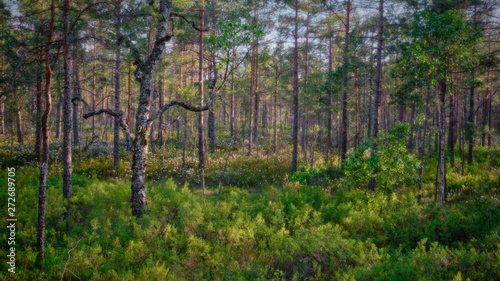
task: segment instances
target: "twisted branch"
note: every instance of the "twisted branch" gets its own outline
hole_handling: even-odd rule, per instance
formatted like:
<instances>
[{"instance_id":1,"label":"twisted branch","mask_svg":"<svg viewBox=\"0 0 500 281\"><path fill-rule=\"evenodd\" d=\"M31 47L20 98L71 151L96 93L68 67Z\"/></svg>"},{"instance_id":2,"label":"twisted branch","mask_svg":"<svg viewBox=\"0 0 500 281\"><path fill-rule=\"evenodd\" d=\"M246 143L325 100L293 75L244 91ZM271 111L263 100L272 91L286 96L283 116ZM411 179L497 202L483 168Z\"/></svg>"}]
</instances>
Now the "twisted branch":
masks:
<instances>
[{"instance_id":1,"label":"twisted branch","mask_svg":"<svg viewBox=\"0 0 500 281\"><path fill-rule=\"evenodd\" d=\"M85 112L83 116L86 120L87 119L93 116L105 113L110 115L114 117L118 117L119 119L120 127L121 127L126 139L127 143L127 147L131 147L132 141L132 137L131 137L129 125L125 122L125 116L124 112L120 110L119 112L114 111L110 109L108 109L92 110L92 109L86 101L80 97L73 97L72 102L78 101L82 102L85 106Z\"/></svg>"}]
</instances>

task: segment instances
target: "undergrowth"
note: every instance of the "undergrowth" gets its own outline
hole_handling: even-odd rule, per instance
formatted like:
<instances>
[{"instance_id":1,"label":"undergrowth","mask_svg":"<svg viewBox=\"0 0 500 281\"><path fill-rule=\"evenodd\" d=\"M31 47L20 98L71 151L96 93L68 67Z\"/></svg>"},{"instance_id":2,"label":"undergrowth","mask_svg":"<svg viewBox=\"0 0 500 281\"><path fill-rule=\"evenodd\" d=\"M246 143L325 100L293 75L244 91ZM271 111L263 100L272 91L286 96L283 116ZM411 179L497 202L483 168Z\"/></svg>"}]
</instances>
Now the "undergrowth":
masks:
<instances>
[{"instance_id":1,"label":"undergrowth","mask_svg":"<svg viewBox=\"0 0 500 281\"><path fill-rule=\"evenodd\" d=\"M150 155L147 168L148 188L148 211L142 219L132 218L130 207L130 160L124 152L121 168L115 169L109 155L87 157L76 149L74 158L73 197L68 203L62 197L61 165L55 144L48 178L46 255L42 272L35 266L38 184L38 170L33 159L29 158L30 147L13 147L12 151L2 150L2 166L28 161L18 167L16 177L17 191L16 274L7 276L5 263L1 264L2 280L57 280L461 280L493 280L500 276L500 149L476 148L477 159L462 175L460 166L447 168L448 201L442 205L434 202L434 184L432 176L436 163L431 157L425 161L426 174L420 192L417 184L393 187L375 192L367 191L365 185L346 184L334 167L308 167L304 164L298 173L290 174L287 147L275 156L261 148L250 158L242 151L219 150L211 156L205 171L207 194L204 198L200 187L201 175L193 155L189 155L185 169L178 150L160 149ZM0 194L0 207L5 209L6 193ZM7 249L2 246L0 255L7 256ZM6 173L1 173L0 181L6 182ZM1 241L6 241L7 233L2 231ZM217 196L220 183L224 185L221 194ZM418 201L418 193L424 196Z\"/></svg>"}]
</instances>

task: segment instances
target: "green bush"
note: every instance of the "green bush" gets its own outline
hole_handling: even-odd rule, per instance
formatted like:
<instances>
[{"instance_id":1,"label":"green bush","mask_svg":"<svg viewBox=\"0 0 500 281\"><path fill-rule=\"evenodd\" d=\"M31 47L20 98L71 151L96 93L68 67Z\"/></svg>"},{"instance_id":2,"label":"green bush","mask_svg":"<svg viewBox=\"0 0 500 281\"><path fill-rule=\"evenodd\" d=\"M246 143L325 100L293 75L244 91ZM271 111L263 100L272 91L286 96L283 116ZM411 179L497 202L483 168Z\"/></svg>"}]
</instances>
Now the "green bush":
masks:
<instances>
[{"instance_id":1,"label":"green bush","mask_svg":"<svg viewBox=\"0 0 500 281\"><path fill-rule=\"evenodd\" d=\"M420 166L420 162L415 155L409 153L405 143L411 128L408 123L399 123L393 128L389 134L382 136L375 140L377 150L373 151L371 143L368 141L360 145L357 150L350 153L344 163L344 175L342 182L351 187L360 187L367 186L369 180L374 176L377 180L377 187L390 193L397 187L401 186L406 187L418 182L418 171ZM373 174L376 169L378 174Z\"/></svg>"}]
</instances>

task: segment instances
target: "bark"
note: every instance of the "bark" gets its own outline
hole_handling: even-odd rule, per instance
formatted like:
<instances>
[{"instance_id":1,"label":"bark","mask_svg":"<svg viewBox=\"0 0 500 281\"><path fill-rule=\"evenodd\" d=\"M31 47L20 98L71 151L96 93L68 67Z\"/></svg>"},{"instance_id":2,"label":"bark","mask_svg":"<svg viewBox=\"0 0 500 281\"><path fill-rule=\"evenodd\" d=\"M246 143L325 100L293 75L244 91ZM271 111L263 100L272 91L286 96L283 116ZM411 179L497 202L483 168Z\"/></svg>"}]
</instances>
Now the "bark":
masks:
<instances>
[{"instance_id":1,"label":"bark","mask_svg":"<svg viewBox=\"0 0 500 281\"><path fill-rule=\"evenodd\" d=\"M1 98L0 100L0 134L4 134L5 126L4 117L4 113L5 109L4 108L4 102Z\"/></svg>"},{"instance_id":2,"label":"bark","mask_svg":"<svg viewBox=\"0 0 500 281\"><path fill-rule=\"evenodd\" d=\"M328 94L328 107L327 114L328 112L327 133L327 148L326 152L327 156L327 159L330 159L330 152L332 149L333 140L332 135L332 117L333 119L332 112L332 95L331 82L329 83L330 87ZM329 36L328 42L329 40L328 69L330 75L332 74L333 70L333 37ZM330 7L329 16L331 19L333 16L333 12ZM330 32L333 33L333 29L331 25L328 27L330 28Z\"/></svg>"},{"instance_id":3,"label":"bark","mask_svg":"<svg viewBox=\"0 0 500 281\"><path fill-rule=\"evenodd\" d=\"M163 80L164 79L164 75L162 74L161 78L160 78L158 87L159 91L158 108L160 110L164 103L164 90L163 88L165 84ZM162 144L164 139L163 134L163 116L158 117L158 143ZM177 122L177 140L180 140L179 133L179 122ZM181 78L180 82L181 80L182 82L182 76Z\"/></svg>"},{"instance_id":4,"label":"bark","mask_svg":"<svg viewBox=\"0 0 500 281\"><path fill-rule=\"evenodd\" d=\"M298 94L298 0L295 0L295 21L294 42L294 57L293 80L293 117L294 117L293 121L292 142L293 146L292 159L292 172L296 172L298 167L297 161L298 155L298 122L299 116L298 111L299 113Z\"/></svg>"},{"instance_id":5,"label":"bark","mask_svg":"<svg viewBox=\"0 0 500 281\"><path fill-rule=\"evenodd\" d=\"M131 125L131 95L132 97L131 88L131 64L129 61L128 67L129 65L128 78L128 99L127 112L127 116L126 123L130 125Z\"/></svg>"},{"instance_id":6,"label":"bark","mask_svg":"<svg viewBox=\"0 0 500 281\"><path fill-rule=\"evenodd\" d=\"M474 111L475 105L474 101L475 97L475 86L471 84L470 88L469 103L469 111L467 127L467 134L469 151L468 152L468 164L471 164L473 160L474 134L475 134L474 121Z\"/></svg>"},{"instance_id":7,"label":"bark","mask_svg":"<svg viewBox=\"0 0 500 281\"><path fill-rule=\"evenodd\" d=\"M42 72L40 71L37 76L36 87L36 116L35 143L35 155L37 155L38 159L40 159L41 147L41 118L43 110L42 105L42 97L43 93L42 86ZM2 124L2 132L3 130L3 122ZM3 114L2 116L2 123L3 121ZM43 56L43 53L40 54ZM3 108L3 104L2 102L2 106ZM2 107L2 111L3 113L3 109Z\"/></svg>"},{"instance_id":8,"label":"bark","mask_svg":"<svg viewBox=\"0 0 500 281\"><path fill-rule=\"evenodd\" d=\"M43 263L45 251L45 229L46 207L46 199L47 179L49 156L49 136L48 121L52 105L51 94L51 90L52 72L49 59L50 46L52 42L55 18L55 0L51 0L50 15L51 13L49 29L47 36L47 43L45 49L44 59L45 73L46 74L45 81L45 110L42 116L41 124L42 134L42 147L39 183L38 206L37 244L38 258L39 264Z\"/></svg>"},{"instance_id":9,"label":"bark","mask_svg":"<svg viewBox=\"0 0 500 281\"><path fill-rule=\"evenodd\" d=\"M114 108L115 112L120 112L120 101L121 91L120 87L121 73L121 56L120 52L121 44L118 42L116 46L116 50L115 71L114 70L115 78L115 83ZM120 126L121 120L124 116L115 116L114 119L113 144L113 157L114 165L118 170L120 167ZM117 21L116 29L118 34L120 29L121 19L120 14L121 4L118 4L116 13Z\"/></svg>"},{"instance_id":10,"label":"bark","mask_svg":"<svg viewBox=\"0 0 500 281\"><path fill-rule=\"evenodd\" d=\"M61 95L58 102L56 106L56 113L57 117L56 128L55 137L56 139L60 139L61 132L62 130L62 118L61 114L63 102L63 98L62 95Z\"/></svg>"},{"instance_id":11,"label":"bark","mask_svg":"<svg viewBox=\"0 0 500 281\"><path fill-rule=\"evenodd\" d=\"M183 149L182 156L182 168L185 168L186 166L186 156L188 137L188 133L187 114L187 110L184 115L184 122L183 126L184 130Z\"/></svg>"},{"instance_id":12,"label":"bark","mask_svg":"<svg viewBox=\"0 0 500 281\"><path fill-rule=\"evenodd\" d=\"M358 69L356 69L355 72L355 139L354 143L355 149L356 150L359 143L359 100L358 81Z\"/></svg>"},{"instance_id":13,"label":"bark","mask_svg":"<svg viewBox=\"0 0 500 281\"><path fill-rule=\"evenodd\" d=\"M488 146L491 146L492 144L492 124L491 126L492 120L492 107L493 83L493 79L490 79L489 91L490 95L489 94L488 109L488 133L489 131L488 138ZM488 77L489 75L489 71L491 70L488 70Z\"/></svg>"},{"instance_id":14,"label":"bark","mask_svg":"<svg viewBox=\"0 0 500 281\"><path fill-rule=\"evenodd\" d=\"M117 49L115 65L115 85L114 108L115 112L120 112L120 89L121 67L120 44L117 44ZM114 119L113 150L113 154L114 166L118 169L120 166L120 145L119 141L120 129L120 121L121 117L115 116Z\"/></svg>"},{"instance_id":15,"label":"bark","mask_svg":"<svg viewBox=\"0 0 500 281\"><path fill-rule=\"evenodd\" d=\"M372 126L373 118L372 109L373 105L372 100L373 92L372 92L369 94L369 98L368 117L368 130L367 134L370 139L372 138L372 130L373 124ZM370 79L369 82L370 91L374 91L373 90L372 83L372 79Z\"/></svg>"},{"instance_id":16,"label":"bark","mask_svg":"<svg viewBox=\"0 0 500 281\"><path fill-rule=\"evenodd\" d=\"M208 136L210 151L210 153L214 154L215 152L215 115L213 111L214 110L209 110L208 115ZM209 73L209 80L212 81L216 81L217 79L217 74L215 57L215 53L212 53L212 61L210 62ZM214 21L215 23L215 18Z\"/></svg>"},{"instance_id":17,"label":"bark","mask_svg":"<svg viewBox=\"0 0 500 281\"><path fill-rule=\"evenodd\" d=\"M253 126L253 142L257 144L258 134L259 109L260 98L259 95L260 95L259 90L258 67L259 47L258 42L259 38L257 37L256 39L257 43L255 47L254 60L254 73L253 71L254 79L254 99ZM258 24L257 1L255 1L254 11L254 15L256 19L255 25L259 25Z\"/></svg>"},{"instance_id":18,"label":"bark","mask_svg":"<svg viewBox=\"0 0 500 281\"><path fill-rule=\"evenodd\" d=\"M350 25L351 1L349 0L347 3L347 5L345 31L344 60L343 86L342 101L342 118L341 141L341 165L342 169L347 152L348 134L348 126L347 103L348 81L348 73L349 69L348 65L349 61L348 61L350 29Z\"/></svg>"},{"instance_id":19,"label":"bark","mask_svg":"<svg viewBox=\"0 0 500 281\"><path fill-rule=\"evenodd\" d=\"M73 104L73 145L78 147L80 143L79 136L78 120L79 116L78 111L78 100L76 100ZM74 87L74 96L76 97L80 97L81 95L81 89L79 79L79 70L78 61L75 56L75 58L72 62L73 69L74 75L75 86ZM75 45L75 50L77 49Z\"/></svg>"},{"instance_id":20,"label":"bark","mask_svg":"<svg viewBox=\"0 0 500 281\"><path fill-rule=\"evenodd\" d=\"M97 61L96 54L96 40L94 40L93 43L93 60L92 79L92 108L95 108L95 100L96 92L95 94L96 88L96 78L95 74L96 66L96 59ZM93 116L92 119L92 136L95 136L95 116Z\"/></svg>"},{"instance_id":21,"label":"bark","mask_svg":"<svg viewBox=\"0 0 500 281\"><path fill-rule=\"evenodd\" d=\"M21 111L19 108L17 111L16 121L17 135L17 140L19 144L23 144L24 142L23 137L22 122L22 118Z\"/></svg>"},{"instance_id":22,"label":"bark","mask_svg":"<svg viewBox=\"0 0 500 281\"><path fill-rule=\"evenodd\" d=\"M235 106L234 87L234 70L231 75L231 90L230 109L230 133L231 137L234 137L235 133L234 123L235 121L235 110L234 106ZM234 67L234 62L235 58L233 58L233 69Z\"/></svg>"},{"instance_id":23,"label":"bark","mask_svg":"<svg viewBox=\"0 0 500 281\"><path fill-rule=\"evenodd\" d=\"M382 65L381 58L382 60L383 37L383 6L384 0L379 0L379 22L378 31L377 54L377 62L375 82L374 100L372 122L373 122L372 139L372 156L376 158L377 148L376 139L378 138L379 126L379 114L381 95L381 75ZM373 172L374 177L369 180L368 188L373 191L375 191L376 185L376 177L375 177L379 170L376 167Z\"/></svg>"},{"instance_id":24,"label":"bark","mask_svg":"<svg viewBox=\"0 0 500 281\"><path fill-rule=\"evenodd\" d=\"M149 131L149 142L151 150L154 154L156 146L155 131L155 126L151 126L150 130ZM154 80L153 79L152 85L153 83L153 97L151 103L151 107L154 108L155 106L156 92L157 94L156 84Z\"/></svg>"},{"instance_id":25,"label":"bark","mask_svg":"<svg viewBox=\"0 0 500 281\"><path fill-rule=\"evenodd\" d=\"M303 102L303 112L298 115L302 116L302 119L300 123L302 124L301 129L301 146L304 158L303 162L306 164L308 163L307 150L307 139L306 135L308 124L308 116L306 108L306 107Z\"/></svg>"},{"instance_id":26,"label":"bark","mask_svg":"<svg viewBox=\"0 0 500 281\"><path fill-rule=\"evenodd\" d=\"M63 8L63 45L64 67L64 83L63 94L64 98L63 111L63 185L63 197L69 200L71 198L72 188L72 156L71 133L71 65L70 48L71 48L69 39L70 35L69 10L69 0L65 0ZM72 129L76 130L76 126Z\"/></svg>"},{"instance_id":27,"label":"bark","mask_svg":"<svg viewBox=\"0 0 500 281\"><path fill-rule=\"evenodd\" d=\"M414 126L415 108L412 107L411 109L410 116L410 127L408 144L407 146L409 150L413 150L415 144L413 143L415 142L414 133L412 128L413 124Z\"/></svg>"},{"instance_id":28,"label":"bark","mask_svg":"<svg viewBox=\"0 0 500 281\"><path fill-rule=\"evenodd\" d=\"M468 125L468 129L467 131L469 148L468 155L468 164L471 164L473 160L473 156L474 138L475 131L474 118L475 112L474 108L475 108L474 102L475 96L474 97L475 91L475 71L476 70L472 69L471 74L471 81L469 101L469 108ZM473 27L475 33L477 26L476 17L476 10L477 6L475 4L474 8L473 21ZM474 44L474 49L476 48L476 44Z\"/></svg>"},{"instance_id":29,"label":"bark","mask_svg":"<svg viewBox=\"0 0 500 281\"><path fill-rule=\"evenodd\" d=\"M266 99L266 92L263 92L262 95L263 95L262 98L263 99L262 106L263 107L262 112L262 118L261 122L262 126L262 130L265 131L269 132L268 127L268 105Z\"/></svg>"},{"instance_id":30,"label":"bark","mask_svg":"<svg viewBox=\"0 0 500 281\"><path fill-rule=\"evenodd\" d=\"M428 120L427 116L430 116L429 104L430 94L430 87L428 84L427 89L426 105L425 112L426 112L424 124L424 130L422 140L422 144L420 150L420 156L421 164L419 172L419 176L420 182L418 188L419 192L418 193L418 201L420 204L422 195L421 193L423 176L425 164L425 154L426 140L427 128Z\"/></svg>"},{"instance_id":31,"label":"bark","mask_svg":"<svg viewBox=\"0 0 500 281\"><path fill-rule=\"evenodd\" d=\"M215 116L213 112L213 110L209 110L208 115L208 137L210 145L210 151L213 155L215 152L215 139L216 141L215 134Z\"/></svg>"},{"instance_id":32,"label":"bark","mask_svg":"<svg viewBox=\"0 0 500 281\"><path fill-rule=\"evenodd\" d=\"M446 116L445 109L445 100L447 89L447 87L445 79L443 79L439 82L440 86L440 92L439 96L440 97L436 96L436 107L438 111L439 117L438 129L439 135L439 144L438 167L439 171L438 188L439 198L440 204L444 202L446 195L445 193L446 189L446 182L445 159L446 161L445 152L445 120Z\"/></svg>"},{"instance_id":33,"label":"bark","mask_svg":"<svg viewBox=\"0 0 500 281\"><path fill-rule=\"evenodd\" d=\"M279 78L278 73L278 67L276 67L275 83L274 88L275 86L274 93L274 117L273 128L274 132L273 137L273 151L276 152L277 150L277 100L278 82Z\"/></svg>"},{"instance_id":34,"label":"bark","mask_svg":"<svg viewBox=\"0 0 500 281\"><path fill-rule=\"evenodd\" d=\"M309 114L308 109L303 98L303 107L305 122L303 120L302 137L302 148L304 152L304 163L308 163L307 151L308 149L308 138ZM306 88L308 83L309 61L309 27L310 15L307 11L306 27L306 31L305 35L306 39L305 44L305 49L304 72L304 84ZM307 2L307 9L310 5L310 1ZM314 149L313 150L314 144L311 148L311 152L313 153Z\"/></svg>"},{"instance_id":35,"label":"bark","mask_svg":"<svg viewBox=\"0 0 500 281\"><path fill-rule=\"evenodd\" d=\"M461 119L462 121L462 147L461 145L462 152L461 156L462 156L461 162L462 166L462 176L464 175L465 165L465 146L467 130L468 130L466 119L468 115L467 114L467 91L464 91L463 100L463 115Z\"/></svg>"},{"instance_id":36,"label":"bark","mask_svg":"<svg viewBox=\"0 0 500 281\"><path fill-rule=\"evenodd\" d=\"M204 134L203 130L204 124L204 119L203 112L198 113L198 148L199 168L203 169L205 165L204 140ZM199 56L199 82L198 89L200 98L200 102L203 103L204 97L204 91L203 87L204 83L203 72L203 44L204 38L203 31L200 31ZM204 15L205 9L204 11L205 5L204 0L202 0L201 4L200 15L200 29L203 30L204 28Z\"/></svg>"},{"instance_id":37,"label":"bark","mask_svg":"<svg viewBox=\"0 0 500 281\"><path fill-rule=\"evenodd\" d=\"M454 149L456 142L456 138L455 136L457 120L456 119L457 111L456 104L456 100L455 93L451 92L450 99L449 109L450 113L449 114L448 147L450 155L450 163L451 167L455 167L455 149Z\"/></svg>"},{"instance_id":38,"label":"bark","mask_svg":"<svg viewBox=\"0 0 500 281\"><path fill-rule=\"evenodd\" d=\"M255 80L255 47L253 47L252 52L251 63L250 78L250 82L249 113L249 141L248 152L248 156L250 156L252 150L253 140L253 131L252 127L253 121L253 104Z\"/></svg>"}]
</instances>

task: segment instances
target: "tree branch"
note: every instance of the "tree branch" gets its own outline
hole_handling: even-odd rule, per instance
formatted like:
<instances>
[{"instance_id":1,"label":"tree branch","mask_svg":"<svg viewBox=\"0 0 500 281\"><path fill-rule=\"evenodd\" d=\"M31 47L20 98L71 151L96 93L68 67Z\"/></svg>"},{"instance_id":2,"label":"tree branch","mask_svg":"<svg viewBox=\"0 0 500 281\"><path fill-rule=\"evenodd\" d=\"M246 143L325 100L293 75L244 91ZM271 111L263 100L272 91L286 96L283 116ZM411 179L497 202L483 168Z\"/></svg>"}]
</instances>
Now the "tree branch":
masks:
<instances>
[{"instance_id":1,"label":"tree branch","mask_svg":"<svg viewBox=\"0 0 500 281\"><path fill-rule=\"evenodd\" d=\"M194 112L199 112L208 110L212 106L215 99L221 88L225 85L228 80L227 79L234 70L240 66L243 61L248 57L249 51L246 52L246 53L237 65L233 67L229 67L230 61L228 60L226 64L224 77L220 86L216 88L217 79L214 79L209 87L211 91L208 95L207 101L204 106L200 106L196 107L181 101L174 100L167 103L163 106L155 113L148 119L148 124L149 124L159 117L167 110L171 107L175 106L179 106L187 110Z\"/></svg>"},{"instance_id":2,"label":"tree branch","mask_svg":"<svg viewBox=\"0 0 500 281\"><path fill-rule=\"evenodd\" d=\"M120 127L121 127L126 139L127 143L127 147L131 147L132 142L132 138L130 133L130 129L128 125L125 121L125 115L123 111L121 111L117 112L109 109L101 109L96 111L91 109L89 105L85 100L80 97L74 97L72 100L73 103L77 101L80 101L85 104L85 112L83 116L85 120L93 116L105 113L115 117L119 117Z\"/></svg>"},{"instance_id":3,"label":"tree branch","mask_svg":"<svg viewBox=\"0 0 500 281\"><path fill-rule=\"evenodd\" d=\"M189 20L186 16L173 12L171 12L171 16L175 16L178 17L191 24L193 28L201 32L210 31L210 29L209 28L205 29L201 29L195 25L194 21Z\"/></svg>"},{"instance_id":4,"label":"tree branch","mask_svg":"<svg viewBox=\"0 0 500 281\"><path fill-rule=\"evenodd\" d=\"M122 34L119 32L118 42L122 42L123 41L127 47L131 50L132 54L134 57L134 64L135 64L142 70L144 70L144 62L143 62L138 49L137 48L131 41Z\"/></svg>"}]
</instances>

